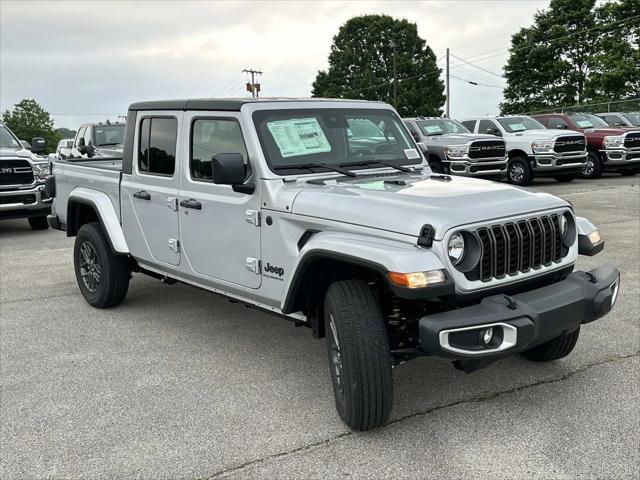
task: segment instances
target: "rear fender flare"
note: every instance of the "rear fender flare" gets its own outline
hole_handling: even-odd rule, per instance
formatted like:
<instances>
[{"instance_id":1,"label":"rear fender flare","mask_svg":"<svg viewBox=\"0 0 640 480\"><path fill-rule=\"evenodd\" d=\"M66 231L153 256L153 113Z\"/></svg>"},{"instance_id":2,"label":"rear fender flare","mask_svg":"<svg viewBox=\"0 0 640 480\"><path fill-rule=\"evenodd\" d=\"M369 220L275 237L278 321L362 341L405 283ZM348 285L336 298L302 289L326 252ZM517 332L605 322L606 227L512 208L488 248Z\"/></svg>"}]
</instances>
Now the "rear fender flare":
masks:
<instances>
[{"instance_id":1,"label":"rear fender flare","mask_svg":"<svg viewBox=\"0 0 640 480\"><path fill-rule=\"evenodd\" d=\"M130 253L117 213L109 196L103 192L82 187L78 187L72 191L68 198L67 217L67 232L71 235L75 235L79 226L73 224L74 218L71 214L74 204L83 204L91 206L96 213L103 227L114 252L118 254L127 255Z\"/></svg>"}]
</instances>

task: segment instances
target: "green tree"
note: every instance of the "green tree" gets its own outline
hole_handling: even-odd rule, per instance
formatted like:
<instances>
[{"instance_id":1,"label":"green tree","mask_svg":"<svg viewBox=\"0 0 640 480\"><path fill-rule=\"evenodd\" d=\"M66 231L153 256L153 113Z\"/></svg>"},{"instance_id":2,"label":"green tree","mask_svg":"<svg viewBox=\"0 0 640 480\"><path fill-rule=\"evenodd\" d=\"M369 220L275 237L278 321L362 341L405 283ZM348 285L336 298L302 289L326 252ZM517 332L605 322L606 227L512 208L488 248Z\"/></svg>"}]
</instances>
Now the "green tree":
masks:
<instances>
[{"instance_id":1,"label":"green tree","mask_svg":"<svg viewBox=\"0 0 640 480\"><path fill-rule=\"evenodd\" d=\"M24 99L15 105L13 109L6 110L2 115L2 120L15 134L19 138L30 142L33 137L41 137L45 139L45 147L47 152L54 152L60 137L53 127L54 122L49 113L42 108L34 99Z\"/></svg>"},{"instance_id":2,"label":"green tree","mask_svg":"<svg viewBox=\"0 0 640 480\"><path fill-rule=\"evenodd\" d=\"M319 71L313 85L312 96L323 97L380 100L394 104L393 66L395 55L397 85L397 109L401 116L426 115L439 115L445 100L443 83L440 79L441 70L437 67L435 54L425 41L419 37L416 24L403 20L398 20L386 15L367 15L352 18L339 28L338 34L334 36L329 59L329 67L327 71Z\"/></svg>"},{"instance_id":3,"label":"green tree","mask_svg":"<svg viewBox=\"0 0 640 480\"><path fill-rule=\"evenodd\" d=\"M571 105L637 97L640 91L640 54L638 49L640 22L637 17L640 13L640 0L623 0L597 5L595 0L552 0L548 10L536 12L532 26L523 28L512 37L510 55L504 70L507 83L501 108L503 113L518 113Z\"/></svg>"}]
</instances>

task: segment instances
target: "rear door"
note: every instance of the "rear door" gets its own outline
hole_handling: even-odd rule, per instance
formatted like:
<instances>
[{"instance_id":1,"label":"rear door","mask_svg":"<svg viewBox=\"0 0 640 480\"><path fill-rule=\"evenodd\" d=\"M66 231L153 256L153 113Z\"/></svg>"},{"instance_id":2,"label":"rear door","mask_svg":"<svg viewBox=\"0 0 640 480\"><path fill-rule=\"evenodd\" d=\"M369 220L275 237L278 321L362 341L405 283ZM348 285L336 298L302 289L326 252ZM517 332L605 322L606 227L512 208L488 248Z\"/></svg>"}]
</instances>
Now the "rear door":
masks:
<instances>
[{"instance_id":1,"label":"rear door","mask_svg":"<svg viewBox=\"0 0 640 480\"><path fill-rule=\"evenodd\" d=\"M131 253L140 261L159 266L166 265L178 265L181 259L178 226L178 207L177 200L179 184L179 165L182 155L179 145L182 112L140 112L136 120L136 132L134 138L132 174L123 178L121 186L121 202L123 227L127 233L127 239Z\"/></svg>"},{"instance_id":2,"label":"rear door","mask_svg":"<svg viewBox=\"0 0 640 480\"><path fill-rule=\"evenodd\" d=\"M261 285L260 264L260 196L258 187L252 194L234 192L230 185L216 185L212 180L211 157L218 153L241 153L247 165L249 160L242 127L242 119L239 112L220 112L205 114L201 112L185 112L184 126L190 130L184 134L185 146L188 151L180 191L180 231L186 262L182 267L183 271L188 268L212 281L218 280L256 289Z\"/></svg>"}]
</instances>

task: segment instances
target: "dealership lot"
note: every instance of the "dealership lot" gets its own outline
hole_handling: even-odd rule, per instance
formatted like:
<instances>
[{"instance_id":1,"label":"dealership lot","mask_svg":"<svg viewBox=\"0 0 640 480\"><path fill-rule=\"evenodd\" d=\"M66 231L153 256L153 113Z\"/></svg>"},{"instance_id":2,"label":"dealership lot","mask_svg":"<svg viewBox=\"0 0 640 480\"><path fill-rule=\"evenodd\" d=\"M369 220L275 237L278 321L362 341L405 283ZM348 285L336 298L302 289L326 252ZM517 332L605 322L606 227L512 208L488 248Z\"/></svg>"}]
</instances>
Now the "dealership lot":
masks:
<instances>
[{"instance_id":1,"label":"dealership lot","mask_svg":"<svg viewBox=\"0 0 640 480\"><path fill-rule=\"evenodd\" d=\"M73 240L56 231L32 232L25 220L0 222L0 311L1 398L0 473L1 478L115 478L218 478L379 477L383 475L420 478L464 477L468 476L630 478L640 469L640 277L640 177L607 176L594 180L562 184L539 180L534 187L564 197L599 227L607 242L605 252L593 258L579 258L578 268L587 269L609 261L622 271L622 288L616 309L603 320L584 327L576 350L567 358L553 364L532 364L516 356L468 376L452 369L444 359L418 359L395 369L395 406L389 426L362 434L350 432L338 418L333 403L324 341L313 340L309 330L185 285L165 285L144 276L134 276L127 299L119 308L98 311L85 303L75 283L71 256Z\"/></svg>"}]
</instances>

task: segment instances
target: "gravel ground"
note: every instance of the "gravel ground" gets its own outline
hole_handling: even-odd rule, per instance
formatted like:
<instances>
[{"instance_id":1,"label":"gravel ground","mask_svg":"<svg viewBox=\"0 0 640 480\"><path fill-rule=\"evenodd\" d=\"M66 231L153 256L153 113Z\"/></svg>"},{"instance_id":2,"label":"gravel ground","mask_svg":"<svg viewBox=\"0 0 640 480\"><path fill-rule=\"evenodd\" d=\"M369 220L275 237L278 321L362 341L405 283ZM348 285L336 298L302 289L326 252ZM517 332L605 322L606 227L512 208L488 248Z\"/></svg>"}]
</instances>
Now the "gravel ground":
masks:
<instances>
[{"instance_id":1,"label":"gravel ground","mask_svg":"<svg viewBox=\"0 0 640 480\"><path fill-rule=\"evenodd\" d=\"M145 276L134 276L126 302L111 310L95 310L86 304L78 291L71 262L72 240L57 231L31 232L26 221L0 221L0 477L4 479L45 478L338 478L637 478L640 467L640 177L611 176L595 181L576 181L568 185L543 180L534 186L572 201L579 214L597 223L607 242L604 253L592 258L580 258L578 268L587 269L608 261L622 270L622 288L616 309L604 320L584 326L577 347L568 358L549 364L534 364L515 356L468 376L453 369L446 360L421 358L394 370L395 405L389 426L365 433L350 433L335 413L323 341L313 340L309 330L185 285L165 285Z\"/></svg>"}]
</instances>

